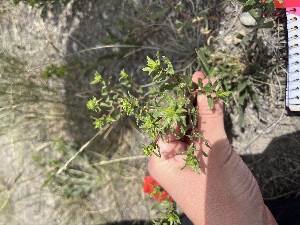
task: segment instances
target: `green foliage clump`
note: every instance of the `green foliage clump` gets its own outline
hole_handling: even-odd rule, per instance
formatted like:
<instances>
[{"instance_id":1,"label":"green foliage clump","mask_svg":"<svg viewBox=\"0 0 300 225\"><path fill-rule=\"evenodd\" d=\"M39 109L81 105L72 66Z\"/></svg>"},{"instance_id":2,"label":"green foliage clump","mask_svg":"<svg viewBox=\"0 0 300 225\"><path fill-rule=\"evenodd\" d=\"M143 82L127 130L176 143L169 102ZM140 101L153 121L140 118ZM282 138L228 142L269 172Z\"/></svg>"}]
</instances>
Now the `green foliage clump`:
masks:
<instances>
[{"instance_id":1,"label":"green foliage clump","mask_svg":"<svg viewBox=\"0 0 300 225\"><path fill-rule=\"evenodd\" d=\"M216 43L212 46L205 46L197 50L197 57L203 71L210 77L216 77L222 80L221 84L224 91L228 91L232 92L232 100L230 106L235 109L237 109L239 116L239 125L243 128L245 125L245 120L244 113L246 108L249 103L253 103L255 106L259 105L258 86L262 87L268 78L264 70L258 61L264 47L262 39L259 35L259 30L266 28L273 28L274 24L273 20L269 21L269 17L273 14L275 7L273 0L267 0L263 2L260 0L239 0L237 1L243 5L243 12L248 12L256 20L256 25L250 27L250 31L246 34L237 33L237 38L241 40L242 47L245 54L239 55L233 55L222 50L220 51L221 46Z\"/></svg>"},{"instance_id":2,"label":"green foliage clump","mask_svg":"<svg viewBox=\"0 0 300 225\"><path fill-rule=\"evenodd\" d=\"M214 51L208 48L203 47L198 50L198 54L199 60L202 66L206 71L209 77L215 77L221 80L222 89L226 92L232 92L230 106L238 111L239 117L239 125L243 128L245 125L245 121L244 112L248 104L251 103L258 104L259 102L258 97L257 84L261 85L265 82L266 77L263 70L258 63L251 63L246 59L239 55L231 55L224 51ZM222 94L219 94L219 98L222 99ZM226 94L224 97L226 98Z\"/></svg>"},{"instance_id":3,"label":"green foliage clump","mask_svg":"<svg viewBox=\"0 0 300 225\"><path fill-rule=\"evenodd\" d=\"M63 64L62 65L56 66L57 65L53 65L47 66L47 67L43 73L42 72L42 77L45 78L49 78L55 76L57 76L59 78L63 78L66 74L70 72L70 68L67 66Z\"/></svg>"},{"instance_id":4,"label":"green foliage clump","mask_svg":"<svg viewBox=\"0 0 300 225\"><path fill-rule=\"evenodd\" d=\"M152 154L161 157L159 146L157 144L157 139L166 137L169 132L175 134L175 130L174 125L178 124L180 128L180 133L176 135L178 139L188 136L192 140L199 138L203 140L206 146L210 147L202 134L196 130L198 113L196 107L196 98L198 94L204 94L208 97L210 109L214 107L213 102L216 98L220 98L228 103L230 92L224 92L216 88L221 84L218 82L212 83L210 80L205 86L200 78L198 82L198 86L192 82L191 77L175 72L172 64L168 58L164 56L160 57L157 52L155 60L147 56L147 65L143 68L143 72L147 72L150 79L150 85L138 85L136 78L132 75L127 74L124 69L120 73L119 83L113 85L111 79L105 80L100 74L96 72L94 79L90 84L99 85L100 93L100 97L94 97L87 103L87 107L98 115L94 120L95 127L101 129L110 125L124 116L132 116L141 130L149 137L149 144L142 144L142 151L148 156ZM158 209L161 215L161 219L157 221L152 221L156 224L168 224L175 225L180 224L180 220L176 211L176 202L166 200L153 206L153 209ZM195 172L200 173L201 166L199 161L196 156L195 152L201 152L204 156L208 156L202 149L197 150L194 144L191 144L188 150L182 153L185 157L185 164L182 169L189 167ZM163 192L157 187L152 195Z\"/></svg>"},{"instance_id":5,"label":"green foliage clump","mask_svg":"<svg viewBox=\"0 0 300 225\"><path fill-rule=\"evenodd\" d=\"M275 5L273 0L267 0L263 1L259 0L237 0L243 7L243 12L247 12L255 19L256 23L255 25L250 27L252 29L246 34L242 34L238 33L236 37L241 40L245 54L243 56L244 60L233 60L234 64L244 64L240 67L244 69L234 76L228 77L227 82L223 85L228 87L224 89L231 88L235 90L236 94L234 96L235 106L236 104L239 114L239 123L243 128L245 124L244 112L248 102L252 102L257 105L259 104L257 90L255 90L255 83L263 84L267 78L261 66L257 63L259 55L264 47L263 40L258 34L261 29L269 28L273 28L274 24L273 19L269 20L273 14L275 10ZM233 64L227 64L228 67Z\"/></svg>"},{"instance_id":6,"label":"green foliage clump","mask_svg":"<svg viewBox=\"0 0 300 225\"><path fill-rule=\"evenodd\" d=\"M209 81L205 86L200 78L198 82L198 87L192 81L190 77L183 74L175 73L172 64L168 58L164 56L160 57L158 53L155 60L147 56L147 66L142 69L147 72L152 84L143 86L138 84L133 75L129 75L122 69L118 83L113 85L110 79L104 80L99 73L96 73L94 79L91 83L100 85L100 98L93 97L87 104L87 107L98 115L94 120L94 124L96 128L102 129L106 126L111 124L125 116L133 116L137 124L145 134L149 135L150 144L142 146L142 150L147 155L155 154L160 158L160 153L159 148L156 142L158 138L166 137L169 132L175 133L174 125L178 124L180 128L180 133L176 135L179 140L186 135L191 139L201 138L208 145L203 135L198 132L196 128L198 111L195 106L196 102L196 96L203 93L207 96L209 105L211 109L214 107L213 103L215 99L220 99L227 103L231 92L225 92L218 88L220 85L219 81L213 82ZM194 155L196 148L192 144L187 152L182 153L187 156L184 168L188 166L194 171L199 172L201 165ZM200 149L205 156L207 155Z\"/></svg>"},{"instance_id":7,"label":"green foliage clump","mask_svg":"<svg viewBox=\"0 0 300 225\"><path fill-rule=\"evenodd\" d=\"M258 37L258 31L263 28L271 28L275 25L274 24L273 20L265 22L267 18L272 15L275 10L274 0L266 0L263 2L260 0L239 0L237 1L243 5L243 12L249 12L250 15L255 19L256 23L256 25L252 26L252 31L245 35L239 33L237 34L237 38L241 39L245 47L246 55L247 56L250 63L253 63L255 59L256 58L252 56L255 56L259 51L262 47L262 42L261 38Z\"/></svg>"},{"instance_id":8,"label":"green foliage clump","mask_svg":"<svg viewBox=\"0 0 300 225\"><path fill-rule=\"evenodd\" d=\"M159 203L155 204L152 208L152 210L159 210L160 215L160 219L158 220L154 220L152 221L154 225L168 225L166 224L175 225L180 224L180 219L176 210L176 204L171 197L160 185L156 185L155 183L151 183L149 184L153 189L151 194L150 192L150 197L152 197L158 201Z\"/></svg>"}]
</instances>

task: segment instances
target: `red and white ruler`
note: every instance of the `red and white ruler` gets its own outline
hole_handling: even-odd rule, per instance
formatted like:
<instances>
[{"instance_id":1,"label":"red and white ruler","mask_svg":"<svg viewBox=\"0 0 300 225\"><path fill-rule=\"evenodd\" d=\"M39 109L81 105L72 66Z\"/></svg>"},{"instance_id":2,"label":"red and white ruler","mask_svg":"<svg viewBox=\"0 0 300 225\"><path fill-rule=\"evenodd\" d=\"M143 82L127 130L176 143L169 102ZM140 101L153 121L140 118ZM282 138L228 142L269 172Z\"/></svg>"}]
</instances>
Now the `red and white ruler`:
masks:
<instances>
[{"instance_id":1,"label":"red and white ruler","mask_svg":"<svg viewBox=\"0 0 300 225\"><path fill-rule=\"evenodd\" d=\"M300 111L300 0L274 0L276 8L286 8L287 25L288 39L288 72L287 77L286 98L286 106L292 111Z\"/></svg>"}]
</instances>

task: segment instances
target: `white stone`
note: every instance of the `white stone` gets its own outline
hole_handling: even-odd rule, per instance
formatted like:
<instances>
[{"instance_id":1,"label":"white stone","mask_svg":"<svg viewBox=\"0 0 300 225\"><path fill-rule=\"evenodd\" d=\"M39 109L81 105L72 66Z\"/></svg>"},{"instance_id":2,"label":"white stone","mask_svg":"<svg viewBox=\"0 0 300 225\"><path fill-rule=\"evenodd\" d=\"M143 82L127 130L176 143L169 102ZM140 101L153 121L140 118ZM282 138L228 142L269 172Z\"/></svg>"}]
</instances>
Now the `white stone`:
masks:
<instances>
[{"instance_id":1,"label":"white stone","mask_svg":"<svg viewBox=\"0 0 300 225\"><path fill-rule=\"evenodd\" d=\"M253 26L257 24L255 19L247 12L243 12L239 17L241 23L246 26Z\"/></svg>"}]
</instances>

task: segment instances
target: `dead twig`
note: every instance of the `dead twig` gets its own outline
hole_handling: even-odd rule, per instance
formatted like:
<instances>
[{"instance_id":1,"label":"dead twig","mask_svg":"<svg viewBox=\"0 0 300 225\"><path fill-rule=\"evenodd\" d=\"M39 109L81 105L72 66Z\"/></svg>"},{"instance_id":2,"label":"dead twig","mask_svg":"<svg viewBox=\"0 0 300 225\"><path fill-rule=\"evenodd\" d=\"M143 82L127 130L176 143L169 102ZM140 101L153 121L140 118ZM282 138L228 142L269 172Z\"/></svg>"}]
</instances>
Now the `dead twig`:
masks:
<instances>
[{"instance_id":1,"label":"dead twig","mask_svg":"<svg viewBox=\"0 0 300 225\"><path fill-rule=\"evenodd\" d=\"M120 162L128 161L140 159L144 159L148 157L149 156L144 155L141 155L137 156L133 156L121 158L105 161L102 161L98 163L95 163L92 165L97 166L107 165L110 164Z\"/></svg>"},{"instance_id":2,"label":"dead twig","mask_svg":"<svg viewBox=\"0 0 300 225\"><path fill-rule=\"evenodd\" d=\"M98 132L87 142L68 160L57 172L56 175L59 175L62 171L66 169L69 164L82 152L83 152L84 149L99 135L103 134L109 127L109 125L106 125L103 129Z\"/></svg>"}]
</instances>

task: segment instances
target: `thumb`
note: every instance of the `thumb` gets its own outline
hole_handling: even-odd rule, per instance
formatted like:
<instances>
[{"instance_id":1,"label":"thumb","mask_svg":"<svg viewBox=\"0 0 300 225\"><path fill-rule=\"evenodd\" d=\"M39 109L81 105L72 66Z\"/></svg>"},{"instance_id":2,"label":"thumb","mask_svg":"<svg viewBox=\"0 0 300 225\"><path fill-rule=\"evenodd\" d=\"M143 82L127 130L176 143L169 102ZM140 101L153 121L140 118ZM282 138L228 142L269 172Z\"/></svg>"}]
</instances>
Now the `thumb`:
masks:
<instances>
[{"instance_id":1,"label":"thumb","mask_svg":"<svg viewBox=\"0 0 300 225\"><path fill-rule=\"evenodd\" d=\"M198 121L198 131L204 135L207 140L212 144L218 140L226 138L226 135L224 127L223 103L219 100L214 100L214 108L210 109L206 95L201 93L202 94L198 94L197 99ZM204 85L205 85L210 81L206 78L205 78L204 74L200 72L196 72L193 76L192 81L198 84L198 79L201 79ZM210 78L211 82L215 82L217 80L214 78Z\"/></svg>"}]
</instances>

